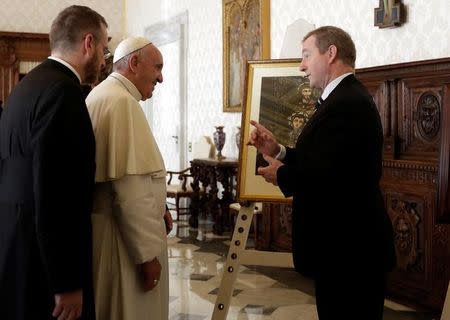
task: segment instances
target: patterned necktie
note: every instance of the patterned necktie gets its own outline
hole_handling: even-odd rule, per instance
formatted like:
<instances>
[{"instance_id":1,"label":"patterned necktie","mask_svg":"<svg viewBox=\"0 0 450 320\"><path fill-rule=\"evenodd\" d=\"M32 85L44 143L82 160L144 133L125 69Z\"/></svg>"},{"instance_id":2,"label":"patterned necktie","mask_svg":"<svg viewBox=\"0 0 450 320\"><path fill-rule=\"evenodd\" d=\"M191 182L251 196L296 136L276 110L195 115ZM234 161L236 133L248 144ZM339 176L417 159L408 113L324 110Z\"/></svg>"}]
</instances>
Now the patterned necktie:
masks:
<instances>
[{"instance_id":1,"label":"patterned necktie","mask_svg":"<svg viewBox=\"0 0 450 320\"><path fill-rule=\"evenodd\" d=\"M316 111L318 110L320 106L323 102L324 100L320 97L316 103L315 106Z\"/></svg>"}]
</instances>

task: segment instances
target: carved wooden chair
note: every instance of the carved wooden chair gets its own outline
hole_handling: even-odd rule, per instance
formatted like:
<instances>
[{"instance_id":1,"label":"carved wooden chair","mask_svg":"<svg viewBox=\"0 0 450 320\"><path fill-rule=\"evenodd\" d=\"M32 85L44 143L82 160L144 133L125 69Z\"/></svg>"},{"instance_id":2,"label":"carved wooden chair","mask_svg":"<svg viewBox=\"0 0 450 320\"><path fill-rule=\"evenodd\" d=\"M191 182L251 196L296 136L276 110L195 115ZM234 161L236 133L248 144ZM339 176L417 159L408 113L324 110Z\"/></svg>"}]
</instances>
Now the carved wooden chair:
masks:
<instances>
[{"instance_id":1,"label":"carved wooden chair","mask_svg":"<svg viewBox=\"0 0 450 320\"><path fill-rule=\"evenodd\" d=\"M167 198L171 198L174 199L174 204L167 201L168 208L172 211L175 211L177 215L175 219L179 221L180 215L185 215L189 214L189 208L188 204L183 205L185 206L180 206L180 199L185 198L191 198L193 194L193 190L190 184L191 180L190 167L180 171L167 171L168 176L167 185ZM178 176L179 183L173 183L174 176Z\"/></svg>"}]
</instances>

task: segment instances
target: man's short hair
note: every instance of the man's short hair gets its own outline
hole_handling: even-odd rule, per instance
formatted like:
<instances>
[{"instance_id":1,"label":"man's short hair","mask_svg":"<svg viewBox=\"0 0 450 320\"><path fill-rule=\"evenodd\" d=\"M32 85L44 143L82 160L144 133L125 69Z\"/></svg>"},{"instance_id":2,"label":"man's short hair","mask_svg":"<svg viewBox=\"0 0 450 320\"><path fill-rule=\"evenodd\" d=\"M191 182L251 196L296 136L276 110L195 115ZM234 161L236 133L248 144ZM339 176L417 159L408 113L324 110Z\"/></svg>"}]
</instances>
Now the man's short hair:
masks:
<instances>
[{"instance_id":1,"label":"man's short hair","mask_svg":"<svg viewBox=\"0 0 450 320\"><path fill-rule=\"evenodd\" d=\"M102 26L108 27L106 20L100 14L86 6L73 5L62 10L54 20L51 26L49 37L50 39L50 47L52 51L56 49L63 50L69 50L73 49L86 33L92 33L96 39L100 39L101 35L100 31Z\"/></svg>"},{"instance_id":2,"label":"man's short hair","mask_svg":"<svg viewBox=\"0 0 450 320\"><path fill-rule=\"evenodd\" d=\"M355 66L356 54L356 50L355 45L349 34L343 30L339 28L332 26L323 26L309 32L303 39L303 41L312 36L316 36L316 45L318 48L320 53L323 54L328 49L330 45L336 46L337 50L337 58L347 65L351 66L353 69Z\"/></svg>"}]
</instances>

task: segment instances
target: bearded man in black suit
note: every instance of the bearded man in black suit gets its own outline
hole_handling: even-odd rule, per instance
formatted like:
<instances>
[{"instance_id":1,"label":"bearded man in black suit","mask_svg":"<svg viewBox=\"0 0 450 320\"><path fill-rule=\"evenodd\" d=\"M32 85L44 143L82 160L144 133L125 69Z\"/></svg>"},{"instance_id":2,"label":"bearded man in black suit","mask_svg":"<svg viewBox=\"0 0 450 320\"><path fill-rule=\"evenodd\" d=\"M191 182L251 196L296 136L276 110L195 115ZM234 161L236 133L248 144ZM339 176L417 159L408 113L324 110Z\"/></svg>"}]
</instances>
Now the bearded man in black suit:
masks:
<instances>
[{"instance_id":1,"label":"bearded man in black suit","mask_svg":"<svg viewBox=\"0 0 450 320\"><path fill-rule=\"evenodd\" d=\"M295 267L297 271L314 279L317 310L320 320L337 319L352 319L378 320L382 319L387 274L395 265L395 256L392 225L386 211L379 184L382 172L382 153L383 137L381 121L374 101L366 89L354 76L356 53L355 46L350 36L344 31L336 27L326 26L312 31L304 37L300 70L305 72L312 87L324 90L315 113L303 129L294 148L286 148L277 143L272 133L255 121L250 121L255 127L251 133L249 142L264 154L269 165L257 170L267 181L279 186L285 196L293 196L292 229L292 247Z\"/></svg>"},{"instance_id":2,"label":"bearded man in black suit","mask_svg":"<svg viewBox=\"0 0 450 320\"><path fill-rule=\"evenodd\" d=\"M95 142L91 123L82 94L80 83L92 83L96 81L100 68L105 64L104 53L108 46L107 23L102 16L88 7L80 6L70 6L59 13L51 25L50 36L51 56L25 76L14 89L6 101L0 125L0 318L9 320L42 319L95 319L95 313L92 286L92 251L91 216L95 166Z\"/></svg>"}]
</instances>

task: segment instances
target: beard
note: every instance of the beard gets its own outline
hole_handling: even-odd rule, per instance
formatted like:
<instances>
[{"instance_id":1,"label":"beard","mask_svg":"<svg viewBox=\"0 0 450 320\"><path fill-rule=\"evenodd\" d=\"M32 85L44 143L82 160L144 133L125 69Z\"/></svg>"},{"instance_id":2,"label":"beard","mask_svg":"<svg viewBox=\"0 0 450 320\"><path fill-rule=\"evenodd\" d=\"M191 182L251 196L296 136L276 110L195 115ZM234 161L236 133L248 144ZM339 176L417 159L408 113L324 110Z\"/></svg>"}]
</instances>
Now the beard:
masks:
<instances>
[{"instance_id":1,"label":"beard","mask_svg":"<svg viewBox=\"0 0 450 320\"><path fill-rule=\"evenodd\" d=\"M86 63L85 68L85 76L84 83L89 84L95 84L98 80L99 75L101 66L98 61L98 54L97 51L93 57Z\"/></svg>"}]
</instances>

